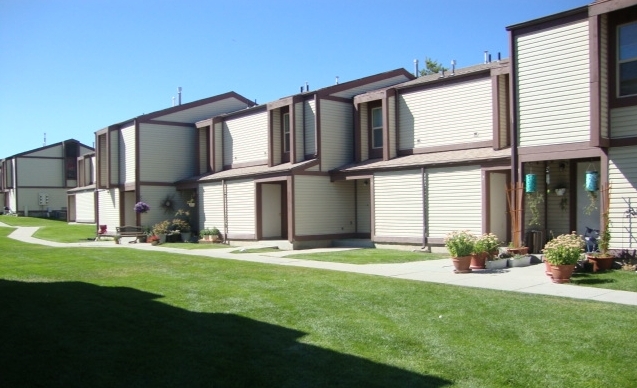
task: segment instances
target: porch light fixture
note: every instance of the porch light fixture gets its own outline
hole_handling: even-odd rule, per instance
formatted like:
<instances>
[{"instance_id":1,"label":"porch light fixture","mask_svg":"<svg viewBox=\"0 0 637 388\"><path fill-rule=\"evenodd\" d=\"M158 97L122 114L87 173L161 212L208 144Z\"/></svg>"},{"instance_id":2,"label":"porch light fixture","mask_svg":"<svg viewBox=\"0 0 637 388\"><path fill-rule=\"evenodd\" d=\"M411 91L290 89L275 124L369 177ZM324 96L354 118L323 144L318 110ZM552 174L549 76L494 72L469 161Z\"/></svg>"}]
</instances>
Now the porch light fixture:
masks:
<instances>
[{"instance_id":1,"label":"porch light fixture","mask_svg":"<svg viewBox=\"0 0 637 388\"><path fill-rule=\"evenodd\" d=\"M548 166L547 165L546 170L545 174L546 172L545 178L546 184L549 185L550 183L550 171Z\"/></svg>"}]
</instances>

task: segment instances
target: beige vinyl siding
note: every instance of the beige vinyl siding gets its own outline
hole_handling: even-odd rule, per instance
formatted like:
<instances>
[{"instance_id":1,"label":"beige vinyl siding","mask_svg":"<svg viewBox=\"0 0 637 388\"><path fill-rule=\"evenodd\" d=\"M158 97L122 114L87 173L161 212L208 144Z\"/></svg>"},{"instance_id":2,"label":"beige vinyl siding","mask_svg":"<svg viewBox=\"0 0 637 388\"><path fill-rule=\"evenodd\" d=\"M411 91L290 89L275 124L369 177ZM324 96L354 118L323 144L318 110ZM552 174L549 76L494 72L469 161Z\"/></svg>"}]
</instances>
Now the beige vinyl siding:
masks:
<instances>
[{"instance_id":1,"label":"beige vinyl siding","mask_svg":"<svg viewBox=\"0 0 637 388\"><path fill-rule=\"evenodd\" d=\"M351 104L327 100L321 100L320 103L321 108L320 112L321 116L321 167L323 171L327 171L353 161L353 125L352 108Z\"/></svg>"},{"instance_id":2,"label":"beige vinyl siding","mask_svg":"<svg viewBox=\"0 0 637 388\"><path fill-rule=\"evenodd\" d=\"M110 232L115 232L117 226L120 226L119 209L119 203L120 201L118 189L111 189L107 190L98 190L98 225L107 225L107 230Z\"/></svg>"},{"instance_id":3,"label":"beige vinyl siding","mask_svg":"<svg viewBox=\"0 0 637 388\"><path fill-rule=\"evenodd\" d=\"M561 161L553 161L547 164L550 174L550 182L548 186L549 191L545 197L545 201L541 206L540 214L543 216L544 212L544 206L546 206L548 215L547 222L547 226L548 230L552 231L555 236L570 233L569 217L570 211L569 195L571 188L567 188L567 192L562 196L558 196L555 192L555 188L559 186L568 187L567 182L569 182L569 169L565 168L561 172L559 166ZM537 180L538 188L545 184L545 175L544 180L540 179ZM541 190L545 192L546 185ZM537 178L541 178L541 173Z\"/></svg>"},{"instance_id":4,"label":"beige vinyl siding","mask_svg":"<svg viewBox=\"0 0 637 388\"><path fill-rule=\"evenodd\" d=\"M611 110L610 114L611 120L611 137L614 139L618 139L637 136L637 106L629 106L631 107L616 108Z\"/></svg>"},{"instance_id":5,"label":"beige vinyl siding","mask_svg":"<svg viewBox=\"0 0 637 388\"><path fill-rule=\"evenodd\" d=\"M20 187L17 192L18 203L22 209L26 205L30 211L35 210L46 210L48 207L51 211L56 210L60 210L64 207L66 208L68 204L67 199L68 197L67 188L28 188ZM39 205L39 193L46 193L49 197L49 203L43 206Z\"/></svg>"},{"instance_id":6,"label":"beige vinyl siding","mask_svg":"<svg viewBox=\"0 0 637 388\"><path fill-rule=\"evenodd\" d=\"M637 210L637 161L635 157L637 153L637 146L628 146L626 147L618 147L609 149L609 181L611 186L610 201L611 240L610 245L610 249L637 249L637 217L627 218L628 212L631 207L633 211Z\"/></svg>"},{"instance_id":7,"label":"beige vinyl siding","mask_svg":"<svg viewBox=\"0 0 637 388\"><path fill-rule=\"evenodd\" d=\"M282 163L282 115L280 109L276 109L271 112L272 118L272 154L272 161L273 165L278 165Z\"/></svg>"},{"instance_id":8,"label":"beige vinyl siding","mask_svg":"<svg viewBox=\"0 0 637 388\"><path fill-rule=\"evenodd\" d=\"M388 118L389 144L385 145L385 147L389 147L389 157L394 159L397 155L397 151L396 140L397 140L396 133L396 98L393 96L389 96L387 100L388 110Z\"/></svg>"},{"instance_id":9,"label":"beige vinyl siding","mask_svg":"<svg viewBox=\"0 0 637 388\"><path fill-rule=\"evenodd\" d=\"M207 172L208 168L207 159L208 161L207 149L209 127L208 127L198 129L199 135L199 142L198 146L199 152L199 170L198 174L203 174Z\"/></svg>"},{"instance_id":10,"label":"beige vinyl siding","mask_svg":"<svg viewBox=\"0 0 637 388\"><path fill-rule=\"evenodd\" d=\"M82 145L80 145L79 148L79 155L83 155L85 154L94 152L94 150L88 147L86 147Z\"/></svg>"},{"instance_id":11,"label":"beige vinyl siding","mask_svg":"<svg viewBox=\"0 0 637 388\"><path fill-rule=\"evenodd\" d=\"M186 127L176 126L145 124L140 124L140 180L149 182L165 182L170 183L196 175L196 168L194 155L195 145L195 129Z\"/></svg>"},{"instance_id":12,"label":"beige vinyl siding","mask_svg":"<svg viewBox=\"0 0 637 388\"><path fill-rule=\"evenodd\" d=\"M316 132L316 119L315 100L309 100L304 102L304 132L305 150L305 154L310 155L316 155Z\"/></svg>"},{"instance_id":13,"label":"beige vinyl siding","mask_svg":"<svg viewBox=\"0 0 637 388\"><path fill-rule=\"evenodd\" d=\"M63 148L61 144L56 146L32 152L30 152L24 155L24 156L35 157L62 157L64 156L63 152Z\"/></svg>"},{"instance_id":14,"label":"beige vinyl siding","mask_svg":"<svg viewBox=\"0 0 637 388\"><path fill-rule=\"evenodd\" d=\"M600 117L601 121L600 126L601 135L604 139L609 137L609 128L608 124L609 120L609 103L608 99L609 89L609 77L608 60L609 56L608 41L609 37L608 30L608 14L600 15L600 32L599 39L600 61L600 77L599 81L600 89Z\"/></svg>"},{"instance_id":15,"label":"beige vinyl siding","mask_svg":"<svg viewBox=\"0 0 637 388\"><path fill-rule=\"evenodd\" d=\"M118 177L119 179L119 169L120 171L119 162L119 136L117 132L110 132L110 170L111 168L109 180L112 185L116 185L120 183Z\"/></svg>"},{"instance_id":16,"label":"beige vinyl siding","mask_svg":"<svg viewBox=\"0 0 637 388\"><path fill-rule=\"evenodd\" d=\"M233 181L227 182L227 189L228 235L245 234L256 236L255 205L255 186L253 180L243 180L239 181Z\"/></svg>"},{"instance_id":17,"label":"beige vinyl siding","mask_svg":"<svg viewBox=\"0 0 637 388\"><path fill-rule=\"evenodd\" d=\"M199 225L203 228L211 228L215 227L223 233L224 231L224 212L223 193L222 182L217 182L213 183L200 185L198 191L199 202L198 206L203 210L199 212Z\"/></svg>"},{"instance_id":18,"label":"beige vinyl siding","mask_svg":"<svg viewBox=\"0 0 637 388\"><path fill-rule=\"evenodd\" d=\"M317 235L351 233L355 232L355 193L353 181L344 181L330 182L330 177L316 176L296 176L294 179L295 235L301 236L306 235Z\"/></svg>"},{"instance_id":19,"label":"beige vinyl siding","mask_svg":"<svg viewBox=\"0 0 637 388\"><path fill-rule=\"evenodd\" d=\"M75 193L75 222L82 223L95 223L95 212L94 191L86 191L84 192L79 192Z\"/></svg>"},{"instance_id":20,"label":"beige vinyl siding","mask_svg":"<svg viewBox=\"0 0 637 388\"><path fill-rule=\"evenodd\" d=\"M589 43L588 20L520 36L516 39L517 53L519 134L521 147L558 144L588 141L590 137L590 108Z\"/></svg>"},{"instance_id":21,"label":"beige vinyl siding","mask_svg":"<svg viewBox=\"0 0 637 388\"><path fill-rule=\"evenodd\" d=\"M359 179L355 180L356 188L356 215L357 223L355 232L360 233L371 233L371 186L368 179Z\"/></svg>"},{"instance_id":22,"label":"beige vinyl siding","mask_svg":"<svg viewBox=\"0 0 637 388\"><path fill-rule=\"evenodd\" d=\"M214 125L215 146L214 155L215 167L214 172L220 172L223 168L224 147L223 138L223 123L219 122Z\"/></svg>"},{"instance_id":23,"label":"beige vinyl siding","mask_svg":"<svg viewBox=\"0 0 637 388\"><path fill-rule=\"evenodd\" d=\"M400 140L399 149L402 150L493 140L492 90L490 76L479 79L434 87L410 93L401 94L398 101Z\"/></svg>"},{"instance_id":24,"label":"beige vinyl siding","mask_svg":"<svg viewBox=\"0 0 637 388\"><path fill-rule=\"evenodd\" d=\"M223 129L223 139L224 155L223 164L226 165L267 160L268 154L268 112L264 111L252 115L235 118L229 118L224 122Z\"/></svg>"},{"instance_id":25,"label":"beige vinyl siding","mask_svg":"<svg viewBox=\"0 0 637 388\"><path fill-rule=\"evenodd\" d=\"M304 140L304 119L303 115L304 109L304 103L298 103L294 105L295 131L295 152L296 160L291 162L295 163L303 161L305 159Z\"/></svg>"},{"instance_id":26,"label":"beige vinyl siding","mask_svg":"<svg viewBox=\"0 0 637 388\"><path fill-rule=\"evenodd\" d=\"M385 172L374 174L374 215L375 237L423 237L423 202L422 175L420 170L408 170L406 171Z\"/></svg>"},{"instance_id":27,"label":"beige vinyl siding","mask_svg":"<svg viewBox=\"0 0 637 388\"><path fill-rule=\"evenodd\" d=\"M183 110L154 118L155 120L179 122L192 123L212 117L218 116L219 114L233 112L247 107L247 104L234 98L229 98L224 100L213 102L188 109Z\"/></svg>"},{"instance_id":28,"label":"beige vinyl siding","mask_svg":"<svg viewBox=\"0 0 637 388\"><path fill-rule=\"evenodd\" d=\"M359 108L360 114L360 131L361 153L361 161L365 161L369 159L369 112L368 103L362 103Z\"/></svg>"},{"instance_id":29,"label":"beige vinyl siding","mask_svg":"<svg viewBox=\"0 0 637 388\"><path fill-rule=\"evenodd\" d=\"M135 126L134 125L124 128L119 131L120 141L120 155L119 153L120 176L119 181L123 183L130 183L135 182L136 163L135 136Z\"/></svg>"},{"instance_id":30,"label":"beige vinyl siding","mask_svg":"<svg viewBox=\"0 0 637 388\"><path fill-rule=\"evenodd\" d=\"M444 238L446 234L454 230L468 230L475 234L482 234L482 184L481 169L475 165L465 167L457 167L430 169L426 171L428 226L428 236L432 238Z\"/></svg>"},{"instance_id":31,"label":"beige vinyl siding","mask_svg":"<svg viewBox=\"0 0 637 388\"><path fill-rule=\"evenodd\" d=\"M139 195L140 199L151 207L151 211L141 214L140 224L150 226L167 219L172 220L177 210L182 209L191 211L191 208L186 205L185 200L174 187L166 186L159 186L141 185ZM166 212L159 204L170 195L174 202L173 211ZM133 209L135 200L132 196L126 204L125 213L135 217Z\"/></svg>"},{"instance_id":32,"label":"beige vinyl siding","mask_svg":"<svg viewBox=\"0 0 637 388\"><path fill-rule=\"evenodd\" d=\"M505 147L510 145L508 141L509 122L508 111L509 109L507 95L508 95L507 82L508 75L501 75L497 77L498 87L499 121L499 141L501 146Z\"/></svg>"},{"instance_id":33,"label":"beige vinyl siding","mask_svg":"<svg viewBox=\"0 0 637 388\"><path fill-rule=\"evenodd\" d=\"M18 186L53 186L60 187L64 186L64 164L63 159L51 159L29 158L24 158L18 157L16 160L18 173Z\"/></svg>"},{"instance_id":34,"label":"beige vinyl siding","mask_svg":"<svg viewBox=\"0 0 637 388\"><path fill-rule=\"evenodd\" d=\"M358 87L353 88L349 89L336 93L332 94L332 96L347 98L351 98L359 94L362 94L369 91L380 89L400 83L408 81L409 79L403 75L397 76L370 83L365 84Z\"/></svg>"}]
</instances>

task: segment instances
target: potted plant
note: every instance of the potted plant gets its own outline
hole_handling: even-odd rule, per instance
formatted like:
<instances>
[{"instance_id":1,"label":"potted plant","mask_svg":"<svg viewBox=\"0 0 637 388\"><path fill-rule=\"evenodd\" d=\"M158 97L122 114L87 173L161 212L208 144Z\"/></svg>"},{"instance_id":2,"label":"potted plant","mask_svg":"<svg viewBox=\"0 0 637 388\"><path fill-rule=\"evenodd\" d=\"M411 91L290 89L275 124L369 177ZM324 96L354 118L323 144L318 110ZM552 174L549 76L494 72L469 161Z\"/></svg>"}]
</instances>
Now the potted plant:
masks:
<instances>
[{"instance_id":1,"label":"potted plant","mask_svg":"<svg viewBox=\"0 0 637 388\"><path fill-rule=\"evenodd\" d=\"M148 237L147 238L147 242L150 243L152 244L150 245L158 245L160 242L160 238L156 235L152 235Z\"/></svg>"},{"instance_id":2,"label":"potted plant","mask_svg":"<svg viewBox=\"0 0 637 388\"><path fill-rule=\"evenodd\" d=\"M490 258L497 255L497 249L500 243L496 235L492 233L487 233L482 235L475 240L474 249L472 256L470 268L475 269L484 269L486 261Z\"/></svg>"},{"instance_id":3,"label":"potted plant","mask_svg":"<svg viewBox=\"0 0 637 388\"><path fill-rule=\"evenodd\" d=\"M544 257L551 266L552 276L554 283L565 283L569 282L574 269L584 249L585 243L583 237L574 233L561 235L547 242L543 249Z\"/></svg>"},{"instance_id":4,"label":"potted plant","mask_svg":"<svg viewBox=\"0 0 637 388\"><path fill-rule=\"evenodd\" d=\"M599 234L597 241L599 252L589 253L586 254L587 261L593 263L593 272L612 269L614 261L614 256L608 252L611 236L610 228L609 207L609 192L610 188L603 185L601 191L602 208L603 212L602 213L603 229Z\"/></svg>"},{"instance_id":5,"label":"potted plant","mask_svg":"<svg viewBox=\"0 0 637 388\"><path fill-rule=\"evenodd\" d=\"M221 236L221 233L218 228L214 227L210 230L211 234L211 237L213 242L222 242L223 240Z\"/></svg>"},{"instance_id":6,"label":"potted plant","mask_svg":"<svg viewBox=\"0 0 637 388\"><path fill-rule=\"evenodd\" d=\"M134 205L134 211L139 214L148 212L150 209L149 205L145 203L140 201Z\"/></svg>"},{"instance_id":7,"label":"potted plant","mask_svg":"<svg viewBox=\"0 0 637 388\"><path fill-rule=\"evenodd\" d=\"M167 220L165 220L159 223L158 223L153 226L153 234L159 237L160 244L161 243L165 243L167 234L168 234L171 223Z\"/></svg>"},{"instance_id":8,"label":"potted plant","mask_svg":"<svg viewBox=\"0 0 637 388\"><path fill-rule=\"evenodd\" d=\"M525 267L530 265L531 259L531 255L525 254L527 255L516 254L509 258L508 259L508 266L513 268L514 267Z\"/></svg>"},{"instance_id":9,"label":"potted plant","mask_svg":"<svg viewBox=\"0 0 637 388\"><path fill-rule=\"evenodd\" d=\"M189 221L190 215L189 211L180 209L175 213L175 217L172 221L171 229L173 230L173 234L180 234L182 242L186 242L190 240L191 236L191 227Z\"/></svg>"},{"instance_id":10,"label":"potted plant","mask_svg":"<svg viewBox=\"0 0 637 388\"><path fill-rule=\"evenodd\" d=\"M496 256L490 258L485 264L486 269L505 269L507 266L508 258L512 256L511 254L504 252Z\"/></svg>"},{"instance_id":11,"label":"potted plant","mask_svg":"<svg viewBox=\"0 0 637 388\"><path fill-rule=\"evenodd\" d=\"M452 231L445 237L444 242L447 249L451 255L455 269L454 273L467 273L471 272L470 263L471 265L471 255L474 250L474 248L476 237L468 231Z\"/></svg>"},{"instance_id":12,"label":"potted plant","mask_svg":"<svg viewBox=\"0 0 637 388\"><path fill-rule=\"evenodd\" d=\"M212 239L212 234L210 229L206 228L199 232L200 239L206 241L211 241Z\"/></svg>"}]
</instances>

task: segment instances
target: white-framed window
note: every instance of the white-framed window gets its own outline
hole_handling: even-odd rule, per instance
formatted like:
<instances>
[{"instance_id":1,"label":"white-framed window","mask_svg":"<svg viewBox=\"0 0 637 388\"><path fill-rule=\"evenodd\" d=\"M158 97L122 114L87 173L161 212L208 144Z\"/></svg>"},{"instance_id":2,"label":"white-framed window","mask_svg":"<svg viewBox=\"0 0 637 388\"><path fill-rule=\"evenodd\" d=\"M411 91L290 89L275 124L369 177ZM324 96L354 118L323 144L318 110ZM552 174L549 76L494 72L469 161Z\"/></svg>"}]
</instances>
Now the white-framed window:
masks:
<instances>
[{"instance_id":1,"label":"white-framed window","mask_svg":"<svg viewBox=\"0 0 637 388\"><path fill-rule=\"evenodd\" d=\"M382 107L377 107L371 109L371 126L372 148L374 149L383 148L383 126Z\"/></svg>"},{"instance_id":2,"label":"white-framed window","mask_svg":"<svg viewBox=\"0 0 637 388\"><path fill-rule=\"evenodd\" d=\"M290 152L290 117L289 113L284 113L282 117L283 145L283 152L286 153Z\"/></svg>"},{"instance_id":3,"label":"white-framed window","mask_svg":"<svg viewBox=\"0 0 637 388\"><path fill-rule=\"evenodd\" d=\"M624 96L637 95L637 22L630 23L618 26L618 61L617 65L618 74L617 78L619 95L620 97Z\"/></svg>"}]
</instances>

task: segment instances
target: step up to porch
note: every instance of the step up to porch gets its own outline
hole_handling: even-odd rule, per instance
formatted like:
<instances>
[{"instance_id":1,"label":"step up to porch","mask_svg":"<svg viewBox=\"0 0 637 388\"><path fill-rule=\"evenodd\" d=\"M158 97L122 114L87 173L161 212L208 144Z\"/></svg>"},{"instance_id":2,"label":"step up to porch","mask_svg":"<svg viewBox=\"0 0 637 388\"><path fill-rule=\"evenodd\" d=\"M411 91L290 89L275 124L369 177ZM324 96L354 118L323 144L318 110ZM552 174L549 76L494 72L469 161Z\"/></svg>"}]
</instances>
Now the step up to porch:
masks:
<instances>
[{"instance_id":1,"label":"step up to porch","mask_svg":"<svg viewBox=\"0 0 637 388\"><path fill-rule=\"evenodd\" d=\"M342 247L363 248L374 248L375 246L371 239L341 239L337 240L332 240L332 247Z\"/></svg>"}]
</instances>

